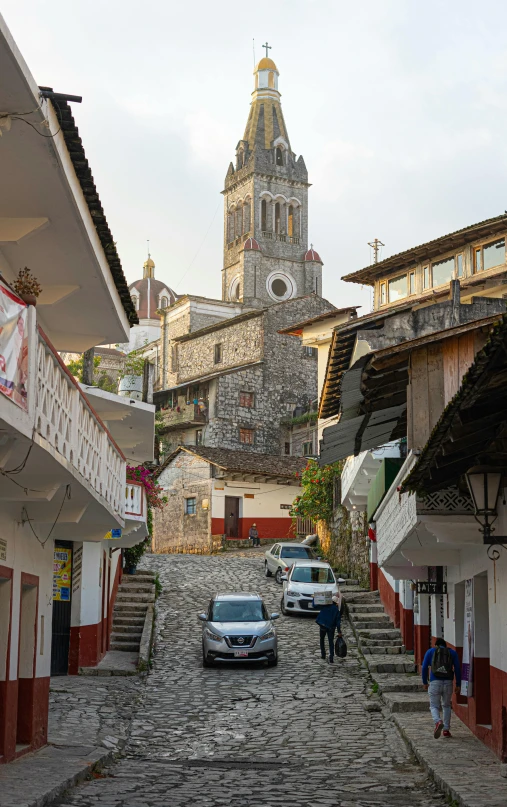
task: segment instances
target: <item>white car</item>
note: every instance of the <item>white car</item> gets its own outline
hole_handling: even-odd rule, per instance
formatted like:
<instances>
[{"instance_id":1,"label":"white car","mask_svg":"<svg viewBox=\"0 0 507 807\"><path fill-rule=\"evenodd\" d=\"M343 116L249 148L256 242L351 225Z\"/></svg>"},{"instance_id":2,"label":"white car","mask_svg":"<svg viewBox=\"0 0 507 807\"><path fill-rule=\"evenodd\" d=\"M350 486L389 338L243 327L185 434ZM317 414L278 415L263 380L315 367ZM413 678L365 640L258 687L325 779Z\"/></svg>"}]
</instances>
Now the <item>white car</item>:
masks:
<instances>
[{"instance_id":1,"label":"white car","mask_svg":"<svg viewBox=\"0 0 507 807\"><path fill-rule=\"evenodd\" d=\"M278 542L265 552L264 571L266 578L274 575L276 583L281 584L283 574L288 572L293 563L298 559L303 560L317 559L315 552L311 547L299 543L291 542Z\"/></svg>"},{"instance_id":2,"label":"white car","mask_svg":"<svg viewBox=\"0 0 507 807\"><path fill-rule=\"evenodd\" d=\"M330 565L324 561L306 560L296 560L288 573L282 576L283 588L281 603L281 610L284 615L288 615L292 613L317 613L321 608L312 604L315 593L326 591L330 591L339 597L338 605L341 610L341 595L338 584L345 581L341 578L337 579Z\"/></svg>"}]
</instances>

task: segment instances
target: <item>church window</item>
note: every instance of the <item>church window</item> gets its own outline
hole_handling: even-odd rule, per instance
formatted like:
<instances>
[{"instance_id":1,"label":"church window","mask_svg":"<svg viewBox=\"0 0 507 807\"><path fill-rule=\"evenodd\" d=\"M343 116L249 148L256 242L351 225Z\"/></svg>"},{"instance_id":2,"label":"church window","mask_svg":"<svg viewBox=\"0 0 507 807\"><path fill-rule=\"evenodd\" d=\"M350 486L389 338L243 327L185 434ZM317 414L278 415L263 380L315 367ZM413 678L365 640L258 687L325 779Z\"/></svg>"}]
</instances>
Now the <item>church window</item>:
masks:
<instances>
[{"instance_id":1,"label":"church window","mask_svg":"<svg viewBox=\"0 0 507 807\"><path fill-rule=\"evenodd\" d=\"M168 305L168 298L165 296L164 295L161 299L161 308L166 308Z\"/></svg>"},{"instance_id":2,"label":"church window","mask_svg":"<svg viewBox=\"0 0 507 807\"><path fill-rule=\"evenodd\" d=\"M261 202L261 229L262 231L266 231L268 230L267 221L267 202L264 198Z\"/></svg>"},{"instance_id":3,"label":"church window","mask_svg":"<svg viewBox=\"0 0 507 807\"><path fill-rule=\"evenodd\" d=\"M241 286L239 282L238 283L235 290L235 296L238 301L241 299Z\"/></svg>"},{"instance_id":4,"label":"church window","mask_svg":"<svg viewBox=\"0 0 507 807\"><path fill-rule=\"evenodd\" d=\"M217 364L222 362L223 358L223 356L222 343L218 343L214 345L214 363Z\"/></svg>"},{"instance_id":5,"label":"church window","mask_svg":"<svg viewBox=\"0 0 507 807\"><path fill-rule=\"evenodd\" d=\"M288 215L288 234L291 238L294 234L294 209L291 205L289 208Z\"/></svg>"},{"instance_id":6,"label":"church window","mask_svg":"<svg viewBox=\"0 0 507 807\"><path fill-rule=\"evenodd\" d=\"M242 208L243 207L239 206L236 211L236 217L235 236L237 237L241 236L243 231L242 222Z\"/></svg>"},{"instance_id":7,"label":"church window","mask_svg":"<svg viewBox=\"0 0 507 807\"><path fill-rule=\"evenodd\" d=\"M131 297L134 307L136 311L139 309L139 300L138 296L134 294L135 295L131 295Z\"/></svg>"},{"instance_id":8,"label":"church window","mask_svg":"<svg viewBox=\"0 0 507 807\"><path fill-rule=\"evenodd\" d=\"M253 445L254 441L255 430L247 428L239 428L240 444Z\"/></svg>"},{"instance_id":9,"label":"church window","mask_svg":"<svg viewBox=\"0 0 507 807\"><path fill-rule=\"evenodd\" d=\"M251 206L249 202L246 202L243 207L243 234L247 234L250 230L250 224Z\"/></svg>"},{"instance_id":10,"label":"church window","mask_svg":"<svg viewBox=\"0 0 507 807\"><path fill-rule=\"evenodd\" d=\"M278 297L283 297L287 292L287 285L283 279L279 278L275 278L272 283L271 287L274 294Z\"/></svg>"},{"instance_id":11,"label":"church window","mask_svg":"<svg viewBox=\"0 0 507 807\"><path fill-rule=\"evenodd\" d=\"M276 151L276 165L281 166L283 166L283 152L281 148L277 146Z\"/></svg>"},{"instance_id":12,"label":"church window","mask_svg":"<svg viewBox=\"0 0 507 807\"><path fill-rule=\"evenodd\" d=\"M274 88L275 86L275 73L270 71L268 75L268 87L270 88Z\"/></svg>"},{"instance_id":13,"label":"church window","mask_svg":"<svg viewBox=\"0 0 507 807\"><path fill-rule=\"evenodd\" d=\"M228 244L234 240L234 230L235 216L234 212L229 212L227 219L227 238Z\"/></svg>"},{"instance_id":14,"label":"church window","mask_svg":"<svg viewBox=\"0 0 507 807\"><path fill-rule=\"evenodd\" d=\"M275 206L275 232L280 234L281 230L281 207L280 203L276 203Z\"/></svg>"}]
</instances>

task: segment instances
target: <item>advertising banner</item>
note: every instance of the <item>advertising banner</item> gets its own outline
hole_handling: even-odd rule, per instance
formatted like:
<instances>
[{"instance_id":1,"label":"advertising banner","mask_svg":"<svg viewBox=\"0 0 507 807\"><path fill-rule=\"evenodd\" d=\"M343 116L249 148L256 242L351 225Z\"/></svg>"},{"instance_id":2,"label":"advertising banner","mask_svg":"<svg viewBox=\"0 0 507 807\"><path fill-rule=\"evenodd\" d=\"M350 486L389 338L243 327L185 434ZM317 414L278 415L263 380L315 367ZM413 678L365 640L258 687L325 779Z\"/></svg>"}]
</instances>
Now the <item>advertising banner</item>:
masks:
<instances>
[{"instance_id":1,"label":"advertising banner","mask_svg":"<svg viewBox=\"0 0 507 807\"><path fill-rule=\"evenodd\" d=\"M473 624L474 615L473 579L467 579L465 583L464 625L463 647L462 672L461 695L470 698L473 694L473 685L472 676L474 652L474 622Z\"/></svg>"},{"instance_id":2,"label":"advertising banner","mask_svg":"<svg viewBox=\"0 0 507 807\"><path fill-rule=\"evenodd\" d=\"M53 601L65 601L69 603L71 596L72 548L56 546L54 550L53 583Z\"/></svg>"},{"instance_id":3,"label":"advertising banner","mask_svg":"<svg viewBox=\"0 0 507 807\"><path fill-rule=\"evenodd\" d=\"M27 410L28 343L27 332L27 306L21 301L5 286L0 281L0 393L6 396L22 409Z\"/></svg>"}]
</instances>

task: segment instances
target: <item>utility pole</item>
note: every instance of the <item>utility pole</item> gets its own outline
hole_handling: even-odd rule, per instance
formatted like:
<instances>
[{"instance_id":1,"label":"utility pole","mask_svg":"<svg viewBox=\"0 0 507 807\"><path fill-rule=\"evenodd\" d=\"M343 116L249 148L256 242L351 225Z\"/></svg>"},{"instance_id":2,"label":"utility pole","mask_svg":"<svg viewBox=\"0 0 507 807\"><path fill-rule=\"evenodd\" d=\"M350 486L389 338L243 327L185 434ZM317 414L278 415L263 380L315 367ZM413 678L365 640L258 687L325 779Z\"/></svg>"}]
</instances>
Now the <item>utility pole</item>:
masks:
<instances>
[{"instance_id":1,"label":"utility pole","mask_svg":"<svg viewBox=\"0 0 507 807\"><path fill-rule=\"evenodd\" d=\"M372 242L368 242L368 245L373 249L374 257L373 262L374 264L378 263L378 259L380 248L381 247L385 246L385 244L381 242L378 238L375 238Z\"/></svg>"}]
</instances>

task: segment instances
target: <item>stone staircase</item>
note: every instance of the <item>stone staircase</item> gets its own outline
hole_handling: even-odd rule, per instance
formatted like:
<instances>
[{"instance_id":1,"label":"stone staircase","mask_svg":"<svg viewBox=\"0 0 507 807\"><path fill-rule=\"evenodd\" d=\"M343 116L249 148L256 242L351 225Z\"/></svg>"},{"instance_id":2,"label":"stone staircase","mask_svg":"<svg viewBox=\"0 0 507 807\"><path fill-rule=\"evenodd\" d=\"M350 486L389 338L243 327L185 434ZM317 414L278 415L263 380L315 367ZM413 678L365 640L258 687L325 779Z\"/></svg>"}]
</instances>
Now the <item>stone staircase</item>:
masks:
<instances>
[{"instance_id":1,"label":"stone staircase","mask_svg":"<svg viewBox=\"0 0 507 807\"><path fill-rule=\"evenodd\" d=\"M391 712L419 712L428 710L428 697L416 672L413 656L406 654L400 630L396 628L384 610L378 591L374 592L351 588L347 590L343 589L349 620L356 639L373 679L384 702Z\"/></svg>"},{"instance_id":2,"label":"stone staircase","mask_svg":"<svg viewBox=\"0 0 507 807\"><path fill-rule=\"evenodd\" d=\"M138 570L134 575L123 574L122 581L118 588L113 615L110 649L118 651L138 652L147 614L149 608L155 601L155 573L147 570Z\"/></svg>"}]
</instances>

